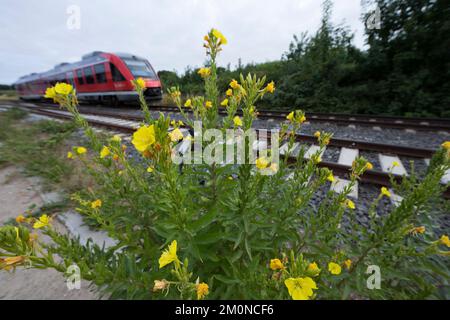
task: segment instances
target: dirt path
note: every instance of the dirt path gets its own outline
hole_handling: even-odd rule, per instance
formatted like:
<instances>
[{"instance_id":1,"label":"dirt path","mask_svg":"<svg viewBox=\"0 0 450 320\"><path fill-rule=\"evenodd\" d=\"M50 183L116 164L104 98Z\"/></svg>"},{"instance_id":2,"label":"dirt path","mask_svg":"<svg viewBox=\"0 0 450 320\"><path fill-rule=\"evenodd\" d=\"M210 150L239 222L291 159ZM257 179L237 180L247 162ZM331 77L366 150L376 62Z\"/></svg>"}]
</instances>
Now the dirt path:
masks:
<instances>
[{"instance_id":1,"label":"dirt path","mask_svg":"<svg viewBox=\"0 0 450 320\"><path fill-rule=\"evenodd\" d=\"M18 268L15 272L0 271L0 299L97 299L97 295L88 288L89 282L81 281L81 289L69 290L66 285L65 278L59 273L51 269L46 270L42 270ZM44 203L39 194L35 179L24 177L19 170L13 167L8 167L0 170L0 225L24 212L34 203L38 208ZM54 220L54 226L63 232L67 232L63 225Z\"/></svg>"}]
</instances>

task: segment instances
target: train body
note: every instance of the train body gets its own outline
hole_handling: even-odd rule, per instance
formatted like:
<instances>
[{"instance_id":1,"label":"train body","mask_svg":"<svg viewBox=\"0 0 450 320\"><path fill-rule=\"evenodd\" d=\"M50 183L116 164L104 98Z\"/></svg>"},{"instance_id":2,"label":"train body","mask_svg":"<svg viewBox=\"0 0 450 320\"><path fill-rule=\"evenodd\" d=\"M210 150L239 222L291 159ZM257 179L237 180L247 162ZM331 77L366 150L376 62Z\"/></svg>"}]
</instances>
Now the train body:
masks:
<instances>
[{"instance_id":1,"label":"train body","mask_svg":"<svg viewBox=\"0 0 450 320\"><path fill-rule=\"evenodd\" d=\"M146 89L144 91L145 98L149 100L158 99L162 99L162 89L160 79L149 62L145 59L131 54L119 53L109 53L96 51L82 56L82 60L74 63L62 63L57 65L51 70L41 73L33 73L29 75L21 77L14 85L18 95L21 99L28 100L44 99L45 89L52 86L59 82L64 82L72 84L76 89L78 99L82 101L104 102L108 102L114 105L121 101L133 101L138 99L137 93L134 91L131 80L141 77L145 80Z\"/></svg>"}]
</instances>

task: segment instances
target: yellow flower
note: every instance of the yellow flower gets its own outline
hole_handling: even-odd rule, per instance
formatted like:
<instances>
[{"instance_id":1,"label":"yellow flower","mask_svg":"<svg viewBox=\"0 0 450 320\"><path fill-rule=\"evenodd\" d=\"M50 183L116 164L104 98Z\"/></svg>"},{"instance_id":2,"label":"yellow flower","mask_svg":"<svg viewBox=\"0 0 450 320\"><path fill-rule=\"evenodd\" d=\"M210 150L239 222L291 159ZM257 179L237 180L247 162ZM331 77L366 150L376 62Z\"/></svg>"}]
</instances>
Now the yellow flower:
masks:
<instances>
[{"instance_id":1,"label":"yellow flower","mask_svg":"<svg viewBox=\"0 0 450 320\"><path fill-rule=\"evenodd\" d=\"M341 273L341 269L340 265L333 262L330 262L328 265L328 269L331 274L335 275L339 275Z\"/></svg>"},{"instance_id":2,"label":"yellow flower","mask_svg":"<svg viewBox=\"0 0 450 320\"><path fill-rule=\"evenodd\" d=\"M168 250L164 250L164 251L159 259L159 267L160 269L174 261L178 261L177 252L177 241L173 240L171 244L169 246Z\"/></svg>"},{"instance_id":3,"label":"yellow flower","mask_svg":"<svg viewBox=\"0 0 450 320\"><path fill-rule=\"evenodd\" d=\"M448 150L450 149L450 141L446 141L443 143L442 144L441 146L445 149Z\"/></svg>"},{"instance_id":4,"label":"yellow flower","mask_svg":"<svg viewBox=\"0 0 450 320\"><path fill-rule=\"evenodd\" d=\"M392 163L392 167L396 167L400 165L399 164L397 161L393 161Z\"/></svg>"},{"instance_id":5,"label":"yellow flower","mask_svg":"<svg viewBox=\"0 0 450 320\"><path fill-rule=\"evenodd\" d=\"M187 99L184 105L186 107L191 107L192 105L191 99Z\"/></svg>"},{"instance_id":6,"label":"yellow flower","mask_svg":"<svg viewBox=\"0 0 450 320\"><path fill-rule=\"evenodd\" d=\"M84 147L77 147L76 150L77 154L82 155L80 154L85 154L87 151L88 150Z\"/></svg>"},{"instance_id":7,"label":"yellow flower","mask_svg":"<svg viewBox=\"0 0 450 320\"><path fill-rule=\"evenodd\" d=\"M161 280L154 280L154 285L153 290L154 292L159 290L163 290L167 288L169 284L169 282L167 280L163 279Z\"/></svg>"},{"instance_id":8,"label":"yellow flower","mask_svg":"<svg viewBox=\"0 0 450 320\"><path fill-rule=\"evenodd\" d=\"M271 259L270 264L270 268L273 270L284 269L284 266L282 262L278 259Z\"/></svg>"},{"instance_id":9,"label":"yellow flower","mask_svg":"<svg viewBox=\"0 0 450 320\"><path fill-rule=\"evenodd\" d=\"M110 150L107 146L103 146L103 147L100 153L100 157L103 158L108 157L106 156L110 155Z\"/></svg>"},{"instance_id":10,"label":"yellow flower","mask_svg":"<svg viewBox=\"0 0 450 320\"><path fill-rule=\"evenodd\" d=\"M331 182L334 182L335 179L332 173L331 173L327 176L327 180Z\"/></svg>"},{"instance_id":11,"label":"yellow flower","mask_svg":"<svg viewBox=\"0 0 450 320\"><path fill-rule=\"evenodd\" d=\"M446 245L448 247L450 247L450 240L448 236L446 235L442 235L440 239L440 243Z\"/></svg>"},{"instance_id":12,"label":"yellow flower","mask_svg":"<svg viewBox=\"0 0 450 320\"><path fill-rule=\"evenodd\" d=\"M204 284L203 282L196 285L197 295L197 299L200 300L204 298L209 292L209 287L205 282Z\"/></svg>"},{"instance_id":13,"label":"yellow flower","mask_svg":"<svg viewBox=\"0 0 450 320\"><path fill-rule=\"evenodd\" d=\"M175 90L170 93L170 94L173 99L175 99L181 96L181 92L179 90Z\"/></svg>"},{"instance_id":14,"label":"yellow flower","mask_svg":"<svg viewBox=\"0 0 450 320\"><path fill-rule=\"evenodd\" d=\"M414 235L417 235L418 233L423 234L426 230L425 226L420 226L418 227L414 227L414 228L410 230L410 233Z\"/></svg>"},{"instance_id":15,"label":"yellow flower","mask_svg":"<svg viewBox=\"0 0 450 320\"><path fill-rule=\"evenodd\" d=\"M220 40L220 44L226 45L227 44L227 40L221 32L216 29L212 29L212 33L216 38Z\"/></svg>"},{"instance_id":16,"label":"yellow flower","mask_svg":"<svg viewBox=\"0 0 450 320\"><path fill-rule=\"evenodd\" d=\"M56 97L56 92L54 87L50 87L46 89L45 96L43 97L53 99Z\"/></svg>"},{"instance_id":17,"label":"yellow flower","mask_svg":"<svg viewBox=\"0 0 450 320\"><path fill-rule=\"evenodd\" d=\"M67 151L67 157L68 159L72 159L73 157L73 153L69 151L68 153Z\"/></svg>"},{"instance_id":18,"label":"yellow flower","mask_svg":"<svg viewBox=\"0 0 450 320\"><path fill-rule=\"evenodd\" d=\"M226 97L220 104L222 104L220 105L226 107L227 106L229 101L228 100Z\"/></svg>"},{"instance_id":19,"label":"yellow flower","mask_svg":"<svg viewBox=\"0 0 450 320\"><path fill-rule=\"evenodd\" d=\"M269 164L268 160L264 157L259 157L261 158L256 159L256 167L261 170L267 168L267 167Z\"/></svg>"},{"instance_id":20,"label":"yellow flower","mask_svg":"<svg viewBox=\"0 0 450 320\"><path fill-rule=\"evenodd\" d=\"M381 194L385 196L390 198L391 197L391 193L389 191L386 187L382 187L381 190Z\"/></svg>"},{"instance_id":21,"label":"yellow flower","mask_svg":"<svg viewBox=\"0 0 450 320\"><path fill-rule=\"evenodd\" d=\"M232 96L233 92L232 89L228 89L226 92L226 96Z\"/></svg>"},{"instance_id":22,"label":"yellow flower","mask_svg":"<svg viewBox=\"0 0 450 320\"><path fill-rule=\"evenodd\" d=\"M207 108L211 108L212 106L212 102L208 100L208 101L205 102L205 107Z\"/></svg>"},{"instance_id":23,"label":"yellow flower","mask_svg":"<svg viewBox=\"0 0 450 320\"><path fill-rule=\"evenodd\" d=\"M265 91L270 92L268 93L273 93L275 90L275 86L273 81L269 82L271 83L268 83L265 89Z\"/></svg>"},{"instance_id":24,"label":"yellow flower","mask_svg":"<svg viewBox=\"0 0 450 320\"><path fill-rule=\"evenodd\" d=\"M121 138L119 135L115 135L112 137L112 141L117 142L121 142L122 139Z\"/></svg>"},{"instance_id":25,"label":"yellow flower","mask_svg":"<svg viewBox=\"0 0 450 320\"><path fill-rule=\"evenodd\" d=\"M372 163L368 162L366 164L366 169L368 170L372 170L373 168L373 167Z\"/></svg>"},{"instance_id":26,"label":"yellow flower","mask_svg":"<svg viewBox=\"0 0 450 320\"><path fill-rule=\"evenodd\" d=\"M299 120L300 123L302 123L306 121L306 117L303 115L302 115Z\"/></svg>"},{"instance_id":27,"label":"yellow flower","mask_svg":"<svg viewBox=\"0 0 450 320\"><path fill-rule=\"evenodd\" d=\"M313 293L313 289L317 289L316 284L313 279L309 277L303 278L287 278L284 282L292 299L297 300L309 300Z\"/></svg>"},{"instance_id":28,"label":"yellow flower","mask_svg":"<svg viewBox=\"0 0 450 320\"><path fill-rule=\"evenodd\" d=\"M138 77L140 78L137 78L135 82L138 87L142 89L143 88L145 88L145 84L146 86L144 79L142 77Z\"/></svg>"},{"instance_id":29,"label":"yellow flower","mask_svg":"<svg viewBox=\"0 0 450 320\"><path fill-rule=\"evenodd\" d=\"M36 229L42 228L48 226L50 222L51 219L45 214L43 214L39 219L39 220L34 223L33 228Z\"/></svg>"},{"instance_id":30,"label":"yellow flower","mask_svg":"<svg viewBox=\"0 0 450 320\"><path fill-rule=\"evenodd\" d=\"M346 199L345 201L345 205L350 209L355 209L355 205L353 201L349 199Z\"/></svg>"},{"instance_id":31,"label":"yellow flower","mask_svg":"<svg viewBox=\"0 0 450 320\"><path fill-rule=\"evenodd\" d=\"M22 256L16 256L14 257L7 257L3 259L0 258L0 269L10 270L11 268L20 263L24 261L24 257Z\"/></svg>"},{"instance_id":32,"label":"yellow flower","mask_svg":"<svg viewBox=\"0 0 450 320\"><path fill-rule=\"evenodd\" d=\"M132 142L135 147L138 151L143 152L149 147L153 144L155 143L155 132L154 125L150 125L152 126L143 126L139 128L135 133L134 131Z\"/></svg>"},{"instance_id":33,"label":"yellow flower","mask_svg":"<svg viewBox=\"0 0 450 320\"><path fill-rule=\"evenodd\" d=\"M57 83L55 86L55 92L58 94L64 95L68 95L68 94L72 93L73 89L72 85L71 84L63 83Z\"/></svg>"},{"instance_id":34,"label":"yellow flower","mask_svg":"<svg viewBox=\"0 0 450 320\"><path fill-rule=\"evenodd\" d=\"M286 119L292 122L294 118L294 112L290 112L286 117Z\"/></svg>"},{"instance_id":35,"label":"yellow flower","mask_svg":"<svg viewBox=\"0 0 450 320\"><path fill-rule=\"evenodd\" d=\"M15 220L17 223L22 223L26 221L26 218L22 215L18 215Z\"/></svg>"},{"instance_id":36,"label":"yellow flower","mask_svg":"<svg viewBox=\"0 0 450 320\"><path fill-rule=\"evenodd\" d=\"M321 269L318 266L316 262L314 262L309 264L307 270L316 276L320 273Z\"/></svg>"},{"instance_id":37,"label":"yellow flower","mask_svg":"<svg viewBox=\"0 0 450 320\"><path fill-rule=\"evenodd\" d=\"M201 68L198 70L198 74L203 78L204 78L210 75L211 73L211 69L209 68Z\"/></svg>"},{"instance_id":38,"label":"yellow flower","mask_svg":"<svg viewBox=\"0 0 450 320\"><path fill-rule=\"evenodd\" d=\"M95 209L101 207L102 205L102 201L99 199L96 200L92 202L91 203L91 208Z\"/></svg>"},{"instance_id":39,"label":"yellow flower","mask_svg":"<svg viewBox=\"0 0 450 320\"><path fill-rule=\"evenodd\" d=\"M151 165L150 167L148 167L146 171L149 173L151 173L155 170L154 169Z\"/></svg>"},{"instance_id":40,"label":"yellow flower","mask_svg":"<svg viewBox=\"0 0 450 320\"><path fill-rule=\"evenodd\" d=\"M316 131L314 134L314 137L319 138L321 136L321 132L320 131Z\"/></svg>"},{"instance_id":41,"label":"yellow flower","mask_svg":"<svg viewBox=\"0 0 450 320\"><path fill-rule=\"evenodd\" d=\"M240 86L238 82L234 79L232 79L232 80L229 85L230 85L231 88L236 89L240 88Z\"/></svg>"},{"instance_id":42,"label":"yellow flower","mask_svg":"<svg viewBox=\"0 0 450 320\"><path fill-rule=\"evenodd\" d=\"M173 130L168 134L172 142L175 142L180 140L183 139L183 135L180 129L178 128L176 128Z\"/></svg>"},{"instance_id":43,"label":"yellow flower","mask_svg":"<svg viewBox=\"0 0 450 320\"><path fill-rule=\"evenodd\" d=\"M242 126L243 123L242 122L241 118L239 116L235 116L233 119L234 125L237 126Z\"/></svg>"},{"instance_id":44,"label":"yellow flower","mask_svg":"<svg viewBox=\"0 0 450 320\"><path fill-rule=\"evenodd\" d=\"M349 270L352 264L352 260L348 259L344 261L344 263L345 267Z\"/></svg>"}]
</instances>

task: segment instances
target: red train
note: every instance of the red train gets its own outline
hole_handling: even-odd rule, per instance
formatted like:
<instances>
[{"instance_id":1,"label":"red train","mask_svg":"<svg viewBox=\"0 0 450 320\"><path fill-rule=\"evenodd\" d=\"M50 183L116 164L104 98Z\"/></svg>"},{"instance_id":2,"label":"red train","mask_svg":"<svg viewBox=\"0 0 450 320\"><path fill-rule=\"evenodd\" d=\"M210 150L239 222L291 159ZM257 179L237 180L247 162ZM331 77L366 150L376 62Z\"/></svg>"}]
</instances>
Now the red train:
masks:
<instances>
[{"instance_id":1,"label":"red train","mask_svg":"<svg viewBox=\"0 0 450 320\"><path fill-rule=\"evenodd\" d=\"M82 101L105 102L115 105L120 101L130 101L137 100L137 94L134 90L130 80L141 77L145 80L146 88L144 92L146 99L150 100L162 98L162 89L160 79L149 62L145 59L131 54L117 53L116 54L97 51L82 56L82 61L72 63L62 63L57 65L51 70L41 73L34 73L22 77L14 84L19 97L22 99L44 99L45 89L59 82L71 83L76 88L78 99Z\"/></svg>"}]
</instances>

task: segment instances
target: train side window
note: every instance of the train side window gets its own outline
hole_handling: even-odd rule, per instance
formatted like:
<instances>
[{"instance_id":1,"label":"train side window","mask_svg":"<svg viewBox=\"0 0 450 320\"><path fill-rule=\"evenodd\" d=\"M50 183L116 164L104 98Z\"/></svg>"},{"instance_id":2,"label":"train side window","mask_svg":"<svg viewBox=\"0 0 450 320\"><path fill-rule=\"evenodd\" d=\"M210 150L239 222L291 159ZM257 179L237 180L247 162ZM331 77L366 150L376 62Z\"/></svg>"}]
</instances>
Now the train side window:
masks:
<instances>
[{"instance_id":1,"label":"train side window","mask_svg":"<svg viewBox=\"0 0 450 320\"><path fill-rule=\"evenodd\" d=\"M78 70L77 71L77 79L79 84L82 85L84 84L84 80L82 70L80 69Z\"/></svg>"},{"instance_id":2,"label":"train side window","mask_svg":"<svg viewBox=\"0 0 450 320\"><path fill-rule=\"evenodd\" d=\"M95 73L96 75L97 83L104 83L107 81L106 77L105 66L103 63L94 66Z\"/></svg>"},{"instance_id":3,"label":"train side window","mask_svg":"<svg viewBox=\"0 0 450 320\"><path fill-rule=\"evenodd\" d=\"M111 63L110 62L110 67L112 75L113 82L124 81L126 80L124 76L121 73L116 67L116 66Z\"/></svg>"},{"instance_id":4,"label":"train side window","mask_svg":"<svg viewBox=\"0 0 450 320\"><path fill-rule=\"evenodd\" d=\"M83 69L87 85L88 84L93 84L95 82L94 79L92 68L89 66L90 67L86 67Z\"/></svg>"}]
</instances>

